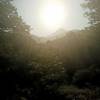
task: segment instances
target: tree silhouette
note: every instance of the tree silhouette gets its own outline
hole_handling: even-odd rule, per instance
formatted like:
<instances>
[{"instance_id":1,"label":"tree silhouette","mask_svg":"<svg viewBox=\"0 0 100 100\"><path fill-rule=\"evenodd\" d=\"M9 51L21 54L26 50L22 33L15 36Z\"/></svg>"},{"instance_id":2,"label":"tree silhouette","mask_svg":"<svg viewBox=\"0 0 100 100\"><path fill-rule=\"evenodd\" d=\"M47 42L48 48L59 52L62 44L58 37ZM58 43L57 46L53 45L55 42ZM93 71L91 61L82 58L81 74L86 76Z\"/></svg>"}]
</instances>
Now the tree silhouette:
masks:
<instances>
[{"instance_id":1,"label":"tree silhouette","mask_svg":"<svg viewBox=\"0 0 100 100\"><path fill-rule=\"evenodd\" d=\"M86 8L90 9L86 12L86 14L88 17L90 21L90 23L95 24L96 24L100 23L100 5L99 7L100 1L98 0L86 0L86 2L87 3L83 4L83 6L86 10Z\"/></svg>"}]
</instances>

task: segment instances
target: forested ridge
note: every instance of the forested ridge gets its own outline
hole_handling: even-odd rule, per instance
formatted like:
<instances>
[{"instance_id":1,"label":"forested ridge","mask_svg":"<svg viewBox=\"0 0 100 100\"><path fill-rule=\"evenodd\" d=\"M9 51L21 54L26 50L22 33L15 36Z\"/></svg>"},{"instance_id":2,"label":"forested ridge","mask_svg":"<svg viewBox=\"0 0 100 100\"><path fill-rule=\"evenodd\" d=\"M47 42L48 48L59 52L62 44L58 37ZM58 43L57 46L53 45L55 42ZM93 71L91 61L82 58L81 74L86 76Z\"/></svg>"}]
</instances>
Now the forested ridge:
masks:
<instances>
[{"instance_id":1,"label":"forested ridge","mask_svg":"<svg viewBox=\"0 0 100 100\"><path fill-rule=\"evenodd\" d=\"M100 5L100 0L86 0L86 3L82 4L82 8L88 9L85 14L88 18L89 20L90 26L85 28L82 30L66 32L64 37L53 39L55 40L50 40L46 42L40 43L37 42L30 33L30 26L27 25L17 13L17 9L13 6L12 1L13 0L0 0L0 100L49 100L53 99L62 100L99 100L100 98L100 8L99 3Z\"/></svg>"}]
</instances>

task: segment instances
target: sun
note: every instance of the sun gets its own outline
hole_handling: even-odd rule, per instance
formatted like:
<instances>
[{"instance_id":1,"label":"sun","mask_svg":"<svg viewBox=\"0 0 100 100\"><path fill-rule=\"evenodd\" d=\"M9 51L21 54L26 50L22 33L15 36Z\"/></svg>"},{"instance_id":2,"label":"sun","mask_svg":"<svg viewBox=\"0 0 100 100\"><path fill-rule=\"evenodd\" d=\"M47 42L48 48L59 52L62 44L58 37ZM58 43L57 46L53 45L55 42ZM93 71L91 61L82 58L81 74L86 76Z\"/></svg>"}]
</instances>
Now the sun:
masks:
<instances>
[{"instance_id":1,"label":"sun","mask_svg":"<svg viewBox=\"0 0 100 100\"><path fill-rule=\"evenodd\" d=\"M42 8L41 13L40 15L42 24L47 28L53 30L60 29L58 28L62 27L63 23L64 24L66 17L66 13L65 4L60 2L55 1L57 2L51 1L53 2L49 2L45 4Z\"/></svg>"}]
</instances>

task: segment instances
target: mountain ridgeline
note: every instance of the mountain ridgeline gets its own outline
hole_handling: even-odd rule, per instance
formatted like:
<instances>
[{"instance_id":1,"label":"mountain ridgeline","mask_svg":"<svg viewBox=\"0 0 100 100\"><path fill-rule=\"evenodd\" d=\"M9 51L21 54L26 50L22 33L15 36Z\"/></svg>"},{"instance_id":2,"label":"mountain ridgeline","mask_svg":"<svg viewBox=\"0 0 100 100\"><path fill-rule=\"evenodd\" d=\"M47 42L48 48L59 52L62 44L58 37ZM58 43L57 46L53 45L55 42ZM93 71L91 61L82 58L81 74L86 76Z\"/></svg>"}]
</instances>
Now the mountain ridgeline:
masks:
<instances>
[{"instance_id":1,"label":"mountain ridgeline","mask_svg":"<svg viewBox=\"0 0 100 100\"><path fill-rule=\"evenodd\" d=\"M12 0L1 0L0 3L0 17L0 100L50 100L54 99L61 100L99 100L100 98L100 18L100 14L99 9L100 11L99 3L100 5L100 0L94 0L96 1L91 0L87 0L85 4L81 5L84 7L90 9L90 12L86 12L87 17L88 17L91 24L90 26L83 29L84 30L71 31L67 32L63 30L59 30L56 32L54 36L51 36L47 38L41 38L34 36L30 34L30 27L24 23L22 19L18 14L16 9L12 4ZM95 16L96 14L95 19L94 18L94 14Z\"/></svg>"},{"instance_id":2,"label":"mountain ridgeline","mask_svg":"<svg viewBox=\"0 0 100 100\"><path fill-rule=\"evenodd\" d=\"M81 31L74 31L66 32L64 35L64 36L57 38L56 36L53 40L49 40L49 39L44 43L40 43L41 47L39 54L39 55L43 55L47 57L50 57L51 56L53 57L51 58L56 60L56 58L60 60L63 63L67 63L72 64L77 66L87 64L92 64L94 60L95 63L95 59L99 64L99 60L98 62L99 55L94 55L95 51L97 52L95 49L98 48L98 52L99 54L99 45L98 43L96 39L95 41L95 37L93 37L92 38L90 34L85 33L85 31L83 30ZM94 38L94 40L91 40L91 37L92 39ZM97 43L98 45L93 45ZM47 55L44 54L48 53L47 54ZM54 56L51 55L56 55ZM51 61L52 63L52 60Z\"/></svg>"}]
</instances>

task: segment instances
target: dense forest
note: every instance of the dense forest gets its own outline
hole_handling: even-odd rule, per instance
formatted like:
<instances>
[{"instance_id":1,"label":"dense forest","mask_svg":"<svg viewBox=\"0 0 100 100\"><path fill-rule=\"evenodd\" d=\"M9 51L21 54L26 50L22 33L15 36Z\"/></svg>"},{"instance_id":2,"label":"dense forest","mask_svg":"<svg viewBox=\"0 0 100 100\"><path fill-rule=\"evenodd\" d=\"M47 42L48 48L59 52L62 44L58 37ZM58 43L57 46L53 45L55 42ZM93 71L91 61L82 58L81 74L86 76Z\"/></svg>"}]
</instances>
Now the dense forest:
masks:
<instances>
[{"instance_id":1,"label":"dense forest","mask_svg":"<svg viewBox=\"0 0 100 100\"><path fill-rule=\"evenodd\" d=\"M100 0L86 0L84 4L80 5L84 8L82 9L87 9L85 15L89 20L89 22L90 26L85 28L82 30L72 31L66 32L66 36L59 38L55 38L54 40L50 40L42 43L43 42L37 42L30 33L30 26L28 26L18 14L17 9L13 6L12 1L13 0L0 0L0 100L49 100L53 99L62 100L100 100L100 4Z\"/></svg>"}]
</instances>

